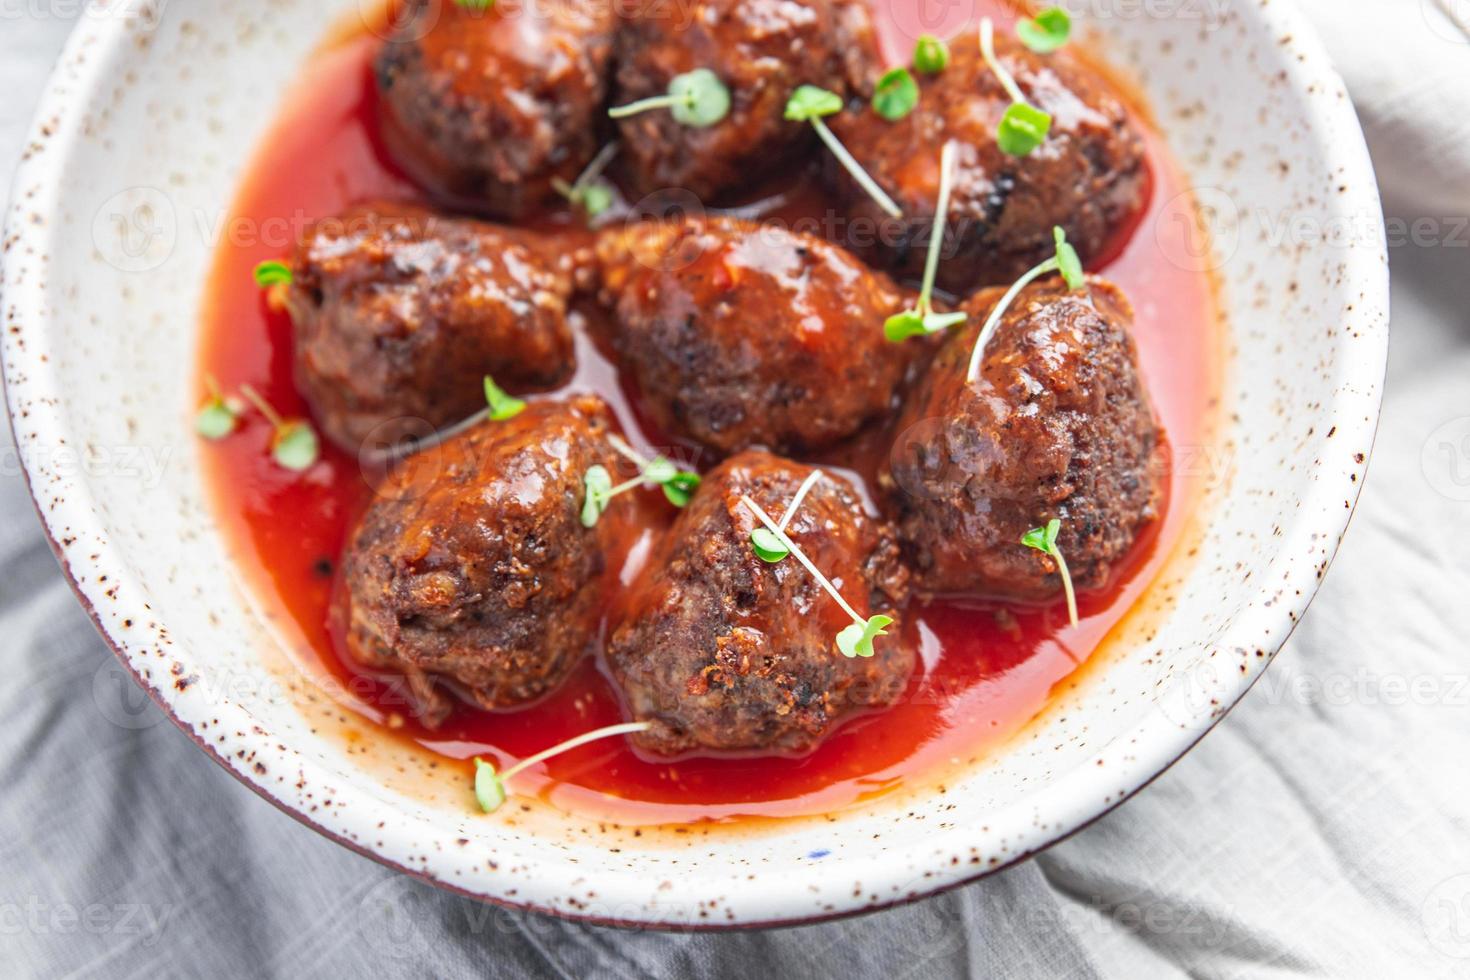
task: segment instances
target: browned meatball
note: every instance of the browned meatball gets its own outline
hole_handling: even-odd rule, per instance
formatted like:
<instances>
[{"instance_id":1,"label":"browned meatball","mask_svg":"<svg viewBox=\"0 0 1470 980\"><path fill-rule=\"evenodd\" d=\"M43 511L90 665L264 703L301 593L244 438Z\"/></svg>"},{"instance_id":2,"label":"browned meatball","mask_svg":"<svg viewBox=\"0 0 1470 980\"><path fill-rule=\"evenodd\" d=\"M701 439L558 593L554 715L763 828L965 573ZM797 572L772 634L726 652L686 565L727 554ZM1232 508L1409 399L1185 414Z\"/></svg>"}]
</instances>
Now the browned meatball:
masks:
<instances>
[{"instance_id":1,"label":"browned meatball","mask_svg":"<svg viewBox=\"0 0 1470 980\"><path fill-rule=\"evenodd\" d=\"M970 300L968 328L950 336L907 406L898 427L898 439L878 480L910 559L918 586L930 593L975 593L1031 600L1044 600L1059 593L1062 582L1052 559L1020 544L1024 533L1057 517L1062 523L1058 544L1078 589L1105 585L1113 565L1128 552L1141 528L1157 517L1160 469L1154 464L1161 437L1138 367L1129 302L1115 286L1093 277L1082 291L1070 292L1058 276L1028 287L1009 308L984 352L978 383L964 380L974 343L1001 290L988 290Z\"/></svg>"},{"instance_id":2,"label":"browned meatball","mask_svg":"<svg viewBox=\"0 0 1470 980\"><path fill-rule=\"evenodd\" d=\"M954 43L951 64L937 75L919 75L921 96L916 110L894 123L865 108L833 117L831 124L846 146L903 210L903 220L890 220L845 172L833 167L857 228L880 228L868 257L904 278L921 276L938 194L941 149L949 140L957 143L955 180L938 283L947 290L964 296L979 286L1007 283L1053 253L1053 226L1062 227L1085 263L1101 255L1115 232L1126 227L1141 208L1148 182L1143 143L1120 101L1097 76L1063 51L1041 57L1005 35L996 39L997 55L1033 104L1054 116L1050 134L1043 145L1024 158L1007 155L997 147L995 131L1011 101L984 62L973 34Z\"/></svg>"},{"instance_id":3,"label":"browned meatball","mask_svg":"<svg viewBox=\"0 0 1470 980\"><path fill-rule=\"evenodd\" d=\"M611 669L634 718L654 725L633 739L638 747L653 754L805 752L856 711L890 705L902 694L914 663L914 650L905 644L896 625L876 641L872 658L847 658L837 650L833 638L851 621L793 554L775 565L764 562L753 552L749 535L760 523L740 499L747 494L777 522L812 469L765 453L747 451L707 474L695 497L670 530L631 593L623 622L613 633L608 652ZM809 492L787 529L794 542L839 588L845 600L862 616L894 612L906 598L907 577L890 530L879 520L867 516L856 493L844 480L827 473Z\"/></svg>"},{"instance_id":4,"label":"browned meatball","mask_svg":"<svg viewBox=\"0 0 1470 980\"><path fill-rule=\"evenodd\" d=\"M287 303L294 322L297 381L324 431L345 450L356 452L370 433L389 442L399 434L377 428L386 422L443 425L455 423L484 407L483 375L511 388L546 388L568 377L574 365L573 337L565 318L573 283L567 265L528 234L403 206L373 204L315 224L297 248Z\"/></svg>"},{"instance_id":5,"label":"browned meatball","mask_svg":"<svg viewBox=\"0 0 1470 980\"><path fill-rule=\"evenodd\" d=\"M625 368L637 379L651 415L668 432L686 435L724 453L760 445L780 451L813 450L853 434L867 422L888 412L916 347L898 347L884 341L884 318L904 308L908 300L885 275L871 272L852 255L815 237L739 220L687 218L677 222L640 224L602 235L598 244L606 302L615 305L618 347Z\"/></svg>"},{"instance_id":6,"label":"browned meatball","mask_svg":"<svg viewBox=\"0 0 1470 980\"><path fill-rule=\"evenodd\" d=\"M394 157L416 180L433 190L506 220L521 217L552 198L552 177L572 181L598 148L616 23L610 0L563 0L493 5L484 10L446 0L414 0L403 27L384 47L375 62L384 136Z\"/></svg>"},{"instance_id":7,"label":"browned meatball","mask_svg":"<svg viewBox=\"0 0 1470 980\"><path fill-rule=\"evenodd\" d=\"M682 125L666 110L650 111L620 120L621 142L634 182L642 192L680 187L705 200L776 171L812 139L809 125L784 120L784 108L791 93L802 84L814 84L842 93L869 93L878 55L865 0L693 0L672 17L673 7L651 4L629 18L618 37L618 65L614 103L620 105L667 93L672 78L698 68L711 69L731 92L731 110L723 120L704 129Z\"/></svg>"},{"instance_id":8,"label":"browned meatball","mask_svg":"<svg viewBox=\"0 0 1470 980\"><path fill-rule=\"evenodd\" d=\"M435 727L451 709L445 686L486 709L513 707L537 699L555 687L595 640L603 608L609 549L618 547L628 523L628 497L615 499L595 527L588 529L580 522L584 473L596 463L612 469L618 460L607 443L609 412L601 400L587 395L568 402L538 402L506 422L484 422L438 446L409 457L392 474L350 537L342 565L348 600L348 642L353 655L366 665L401 671L408 680L424 724Z\"/></svg>"}]
</instances>

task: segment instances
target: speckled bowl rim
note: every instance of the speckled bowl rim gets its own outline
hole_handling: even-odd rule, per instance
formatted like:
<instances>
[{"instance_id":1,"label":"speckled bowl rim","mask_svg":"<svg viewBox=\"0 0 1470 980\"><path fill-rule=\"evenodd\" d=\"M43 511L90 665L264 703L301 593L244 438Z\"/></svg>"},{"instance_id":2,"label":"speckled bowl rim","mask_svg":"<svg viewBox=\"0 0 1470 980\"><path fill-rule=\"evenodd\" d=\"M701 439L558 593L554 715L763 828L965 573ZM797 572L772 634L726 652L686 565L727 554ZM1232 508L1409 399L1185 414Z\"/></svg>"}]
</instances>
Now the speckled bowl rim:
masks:
<instances>
[{"instance_id":1,"label":"speckled bowl rim","mask_svg":"<svg viewBox=\"0 0 1470 980\"><path fill-rule=\"evenodd\" d=\"M507 906L598 924L698 930L722 930L816 922L879 909L959 887L1025 859L1076 832L1115 808L1177 761L1237 703L1279 651L1315 594L1325 569L1315 564L1292 562L1271 603L1257 596L1237 613L1219 646L1263 651L1211 704L1190 704L1191 714L1153 712L1111 743L1128 745L1127 755L1109 756L1109 767L1083 766L990 817L990 830L1005 830L1017 844L1011 860L970 871L936 873L914 891L876 903L856 894L822 915L758 917L730 922L678 922L605 918L547 906L533 897L511 898L465 887L387 855L404 854L425 838L408 839L410 824L377 824L384 804L314 760L278 744L241 705L217 698L217 730L235 731L226 753L172 711L168 697L146 680L117 632L123 619L143 613L142 599L111 600L102 614L102 591L128 579L126 560L116 552L82 474L54 472L22 452L28 487L53 551L78 598L119 660L177 727L245 785L308 827L365 856L452 892ZM21 254L45 256L56 231L51 223L27 220L30 213L53 213L61 194L62 160L88 148L78 140L86 123L80 106L105 82L105 68L131 38L123 20L87 19L70 36L37 110L28 146L48 143L45 154L27 154L17 169L3 241L4 377L15 440L53 446L66 439L64 395L48 362L44 287L40 276L18 276ZM1343 347L1344 363L1334 398L1322 411L1344 437L1370 448L1376 431L1387 356L1387 329L1379 337ZM1381 213L1373 171L1353 108L1339 93L1321 88L1300 93L1311 114L1340 136L1324 149L1346 176L1345 203L1366 213ZM1363 483L1360 479L1346 495L1337 482L1315 481L1303 497L1302 517L1285 529L1282 554L1306 554L1313 539L1329 538L1329 562L1351 518ZM1380 227L1375 237L1345 254L1342 292L1355 291L1358 314L1387 321L1388 304L1387 247ZM333 809L340 826L329 826L327 817L306 814L276 796L265 780L239 759L267 759L302 770L304 778L329 788L345 805ZM1333 77L1326 55L1305 17L1286 3L1261 3L1249 13L1278 36L1289 37L1303 64ZM912 877L911 867L948 864L940 852L920 857L920 842L864 864L862 878L879 887ZM92 542L85 575L79 575L60 542L61 530ZM546 867L544 895L568 886L570 875L586 871ZM10 378L24 372L27 411L20 412ZM647 895L603 887L608 899L634 903ZM44 480L48 501L44 505L34 489ZM137 587L123 594L146 595Z\"/></svg>"}]
</instances>

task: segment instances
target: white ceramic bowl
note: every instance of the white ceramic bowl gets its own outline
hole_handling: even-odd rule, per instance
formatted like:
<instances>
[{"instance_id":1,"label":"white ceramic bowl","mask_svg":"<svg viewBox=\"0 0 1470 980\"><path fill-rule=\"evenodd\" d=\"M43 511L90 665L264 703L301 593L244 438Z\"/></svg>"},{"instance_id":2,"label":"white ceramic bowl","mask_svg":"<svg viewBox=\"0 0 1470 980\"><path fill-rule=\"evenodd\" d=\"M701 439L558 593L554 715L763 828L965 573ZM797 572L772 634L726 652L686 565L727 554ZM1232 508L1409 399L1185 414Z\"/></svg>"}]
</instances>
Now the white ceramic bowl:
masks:
<instances>
[{"instance_id":1,"label":"white ceramic bowl","mask_svg":"<svg viewBox=\"0 0 1470 980\"><path fill-rule=\"evenodd\" d=\"M42 104L14 189L4 240L4 374L14 429L43 522L79 595L124 663L188 736L257 792L319 831L379 860L470 895L576 917L657 926L724 926L807 920L881 906L961 883L1032 854L1114 807L1184 753L1239 699L1280 647L1312 597L1349 521L1373 439L1387 347L1387 263L1374 177L1350 103L1306 23L1282 0L1135 5L1097 0L1077 11L1093 46L1137 83L1204 202L1216 236L1211 254L1160 257L1217 266L1228 321L1222 433L1212 449L1225 462L1191 562L1173 566L1148 597L1149 627L1125 631L1050 711L986 761L925 790L826 820L793 821L757 830L633 834L540 808L502 820L475 814L467 787L419 784L389 751L350 755L322 722L334 705L317 686L297 687L281 669L282 626L264 618L234 578L203 495L189 419L200 307L218 224L254 147L307 54L355 0L275 0L268 4L126 0L91 8L68 45Z\"/></svg>"}]
</instances>

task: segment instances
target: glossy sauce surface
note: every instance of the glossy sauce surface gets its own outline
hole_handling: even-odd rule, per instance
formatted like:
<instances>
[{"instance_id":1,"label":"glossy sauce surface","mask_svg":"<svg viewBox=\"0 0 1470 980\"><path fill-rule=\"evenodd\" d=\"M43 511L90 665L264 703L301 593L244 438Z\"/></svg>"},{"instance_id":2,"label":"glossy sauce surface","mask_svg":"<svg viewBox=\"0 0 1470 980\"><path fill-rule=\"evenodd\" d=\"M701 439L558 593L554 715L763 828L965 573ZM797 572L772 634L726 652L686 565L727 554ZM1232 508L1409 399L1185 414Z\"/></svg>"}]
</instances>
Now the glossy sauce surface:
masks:
<instances>
[{"instance_id":1,"label":"glossy sauce surface","mask_svg":"<svg viewBox=\"0 0 1470 980\"><path fill-rule=\"evenodd\" d=\"M620 738L584 746L518 777L515 792L539 795L561 809L631 824L661 824L744 816L783 817L827 812L880 795L943 765L975 758L1015 732L1044 708L1054 687L1088 658L1159 573L1182 533L1202 489L1188 467L1173 465L1167 475L1164 509L1108 589L1080 596L1082 625L1069 630L1063 606L939 602L911 606L900 625L919 649L921 664L898 706L851 721L805 758L644 760ZM235 436L202 449L216 514L240 571L304 670L333 675L364 695L356 709L387 738L406 739L455 764L441 767L444 779L470 779L472 757L480 753L506 764L589 729L625 720L616 693L593 658L580 663L566 684L536 706L491 714L460 707L437 732L422 730L408 717L392 677L371 674L348 658L333 608L339 555L351 523L370 500L381 470L328 447L319 463L302 476L279 469L268 459L269 426L252 415ZM343 38L318 54L248 170L216 259L203 328L200 379L212 375L228 391L250 382L288 416L307 413L293 381L291 320L269 308L250 275L257 262L286 257L308 222L373 197L429 203L382 150L370 68L376 37ZM1163 260L1153 229L1185 187L1156 134L1148 133L1153 188L1140 225L1097 270L1117 282L1133 301L1142 369L1175 459L1203 443L1217 386L1215 310L1209 278ZM698 451L678 446L654 430L609 358L601 315L584 304L576 318L578 369L567 391L593 391L606 398L636 448L659 447L683 462L700 463ZM820 233L832 211L806 175L763 213ZM875 430L820 461L854 478L870 499L871 476L892 435ZM631 581L673 511L643 506L649 518L629 544L619 579ZM571 229L569 215L553 215L542 226ZM891 42L895 25L880 23Z\"/></svg>"}]
</instances>

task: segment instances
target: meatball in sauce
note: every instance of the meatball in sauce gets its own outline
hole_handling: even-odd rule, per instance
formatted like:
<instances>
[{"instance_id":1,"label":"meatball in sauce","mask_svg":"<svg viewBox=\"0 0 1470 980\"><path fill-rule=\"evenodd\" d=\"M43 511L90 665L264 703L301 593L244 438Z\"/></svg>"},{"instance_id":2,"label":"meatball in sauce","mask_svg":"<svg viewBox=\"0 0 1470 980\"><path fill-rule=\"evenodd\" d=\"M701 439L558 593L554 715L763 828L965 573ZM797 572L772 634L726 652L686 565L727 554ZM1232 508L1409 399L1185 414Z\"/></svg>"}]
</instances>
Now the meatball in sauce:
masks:
<instances>
[{"instance_id":1,"label":"meatball in sauce","mask_svg":"<svg viewBox=\"0 0 1470 980\"><path fill-rule=\"evenodd\" d=\"M569 376L574 366L574 339L565 317L573 286L570 257L556 255L534 235L470 220L449 218L415 207L372 203L314 224L296 250L286 303L294 323L297 382L325 433L347 452L358 452L370 435L386 443L403 434L382 427L441 427L461 421L484 406L483 376L518 389L551 387Z\"/></svg>"},{"instance_id":2,"label":"meatball in sauce","mask_svg":"<svg viewBox=\"0 0 1470 980\"><path fill-rule=\"evenodd\" d=\"M579 0L480 6L442 0L410 0L411 8L398 33L382 48L375 65L385 139L398 164L429 190L491 216L507 220L525 217L553 197L553 177L571 182L594 156L599 144L617 20L610 0Z\"/></svg>"},{"instance_id":3,"label":"meatball in sauce","mask_svg":"<svg viewBox=\"0 0 1470 980\"><path fill-rule=\"evenodd\" d=\"M773 565L759 558L751 546L751 533L762 524L741 499L748 496L778 522L813 468L758 451L732 457L709 474L630 591L621 625L612 634L607 659L632 716L653 726L632 739L642 751L663 756L716 753L801 753L809 750L843 721L862 710L891 704L903 693L916 658L896 629L876 640L872 658L847 658L837 650L833 637L851 621L793 554ZM893 614L906 599L907 575L889 527L865 512L857 492L841 478L826 472L809 490L786 529L791 539L840 589L846 601L861 615Z\"/></svg>"},{"instance_id":4,"label":"meatball in sauce","mask_svg":"<svg viewBox=\"0 0 1470 980\"><path fill-rule=\"evenodd\" d=\"M352 533L343 560L350 652L363 665L403 672L415 699L419 721L433 729L453 706L446 689L488 710L524 705L553 690L594 643L604 607L610 556L631 517L628 498L615 499L593 528L580 522L584 474L592 465L615 466L618 461L607 440L611 416L602 400L588 395L568 402L537 402L507 421L489 421L408 458L391 474Z\"/></svg>"},{"instance_id":5,"label":"meatball in sauce","mask_svg":"<svg viewBox=\"0 0 1470 980\"><path fill-rule=\"evenodd\" d=\"M916 586L926 593L964 593L1025 600L1046 600L1059 594L1063 584L1053 559L1020 543L1027 530L1061 519L1059 546L1079 590L1106 586L1113 566L1127 554L1140 530L1158 516L1162 472L1156 460L1161 435L1139 369L1131 328L1133 315L1129 302L1115 286L1094 277L1075 293L1057 276L1027 288L1007 310L983 354L977 383L965 379L977 335L1003 290L987 290L970 300L968 327L948 338L902 415L895 444L878 482L914 570Z\"/></svg>"},{"instance_id":6,"label":"meatball in sauce","mask_svg":"<svg viewBox=\"0 0 1470 980\"><path fill-rule=\"evenodd\" d=\"M812 140L809 126L784 119L785 104L800 84L814 84L845 94L868 95L880 61L865 0L695 0L675 6L649 4L631 15L618 35L615 104L622 105L665 94L673 78L699 68L713 71L730 93L731 107L726 118L708 127L683 126L667 111L649 111L620 120L621 141L631 178L640 193L679 187L707 201L777 171Z\"/></svg>"},{"instance_id":7,"label":"meatball in sauce","mask_svg":"<svg viewBox=\"0 0 1470 980\"><path fill-rule=\"evenodd\" d=\"M1149 182L1143 138L1130 121L1126 109L1101 78L1065 51L1039 56L1008 36L996 37L997 56L1032 104L1053 116L1049 137L1026 157L1009 156L997 146L996 128L1012 101L983 58L974 34L954 41L949 65L936 75L919 75L920 98L914 111L894 122L864 108L831 117L831 127L870 175L893 197L905 217L892 220L842 169L827 165L849 205L850 218L884 230L866 257L904 279L921 276L940 185L940 147L954 140L958 154L938 284L952 294L967 295L979 287L1009 282L1051 254L1054 226L1061 226L1085 263L1100 259L1116 236L1130 227L1143 207Z\"/></svg>"},{"instance_id":8,"label":"meatball in sauce","mask_svg":"<svg viewBox=\"0 0 1470 980\"><path fill-rule=\"evenodd\" d=\"M725 454L757 446L784 452L819 449L850 436L889 411L917 348L887 344L881 328L886 317L903 309L908 297L885 275L871 271L848 252L813 236L736 219L687 218L674 222L638 224L601 235L597 245L605 301L615 310L617 346L623 367L637 380L649 413L666 432L688 437Z\"/></svg>"}]
</instances>

